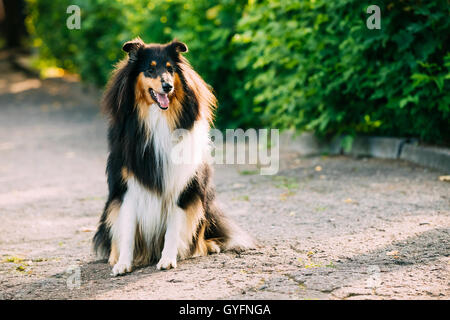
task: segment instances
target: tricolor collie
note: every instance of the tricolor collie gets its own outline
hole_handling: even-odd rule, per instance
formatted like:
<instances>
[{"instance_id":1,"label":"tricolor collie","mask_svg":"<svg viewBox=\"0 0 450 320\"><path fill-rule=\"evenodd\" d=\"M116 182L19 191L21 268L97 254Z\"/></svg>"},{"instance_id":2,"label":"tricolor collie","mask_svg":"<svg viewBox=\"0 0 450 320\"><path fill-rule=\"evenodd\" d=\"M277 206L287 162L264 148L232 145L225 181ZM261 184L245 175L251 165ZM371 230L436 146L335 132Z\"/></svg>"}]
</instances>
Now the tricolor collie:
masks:
<instances>
[{"instance_id":1,"label":"tricolor collie","mask_svg":"<svg viewBox=\"0 0 450 320\"><path fill-rule=\"evenodd\" d=\"M188 51L186 44L175 40L165 45L144 43L138 38L124 44L123 49L129 55L118 66L109 83L101 105L110 118L108 135L109 153L107 171L109 194L94 240L95 251L104 258L109 258L114 276L130 272L134 266L157 263L157 269L168 269L177 267L177 259L206 255L224 250L244 250L252 245L251 239L223 214L216 205L215 194L211 179L209 129L212 121L216 100L208 86L194 70L181 54ZM176 162L173 156L176 147L188 152L190 161ZM182 132L175 140L173 132Z\"/></svg>"}]
</instances>

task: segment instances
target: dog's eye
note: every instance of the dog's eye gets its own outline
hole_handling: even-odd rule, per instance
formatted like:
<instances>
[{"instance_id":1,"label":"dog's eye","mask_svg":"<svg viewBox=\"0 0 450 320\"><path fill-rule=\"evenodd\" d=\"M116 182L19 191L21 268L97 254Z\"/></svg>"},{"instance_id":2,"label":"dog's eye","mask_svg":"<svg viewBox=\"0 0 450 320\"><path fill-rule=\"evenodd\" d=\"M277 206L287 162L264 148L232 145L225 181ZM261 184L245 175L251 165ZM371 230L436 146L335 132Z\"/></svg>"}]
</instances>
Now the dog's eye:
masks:
<instances>
[{"instance_id":1,"label":"dog's eye","mask_svg":"<svg viewBox=\"0 0 450 320\"><path fill-rule=\"evenodd\" d=\"M173 73L174 69L173 71L173 67L169 66L168 65L167 69L169 73Z\"/></svg>"}]
</instances>

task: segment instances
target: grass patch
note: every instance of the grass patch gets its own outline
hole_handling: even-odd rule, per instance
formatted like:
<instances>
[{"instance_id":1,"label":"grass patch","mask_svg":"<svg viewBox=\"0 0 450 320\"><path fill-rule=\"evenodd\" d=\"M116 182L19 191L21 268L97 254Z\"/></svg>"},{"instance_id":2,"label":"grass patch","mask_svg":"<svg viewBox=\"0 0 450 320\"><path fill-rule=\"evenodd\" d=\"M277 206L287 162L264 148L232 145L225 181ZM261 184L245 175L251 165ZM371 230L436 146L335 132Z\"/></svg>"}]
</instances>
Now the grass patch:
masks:
<instances>
[{"instance_id":1,"label":"grass patch","mask_svg":"<svg viewBox=\"0 0 450 320\"><path fill-rule=\"evenodd\" d=\"M308 259L304 260L301 258L296 259L300 262L300 263L302 267L306 269L323 268L337 268L335 264L331 260L329 263L325 264L320 262L314 261L312 257L313 257L314 253L312 253L311 251L307 253L307 258Z\"/></svg>"},{"instance_id":2,"label":"grass patch","mask_svg":"<svg viewBox=\"0 0 450 320\"><path fill-rule=\"evenodd\" d=\"M280 195L280 199L283 201L287 199L289 197L295 195L296 191L298 190L299 186L297 179L293 177L281 176L276 176L272 179L275 181L275 187L286 190L285 191L285 192Z\"/></svg>"},{"instance_id":3,"label":"grass patch","mask_svg":"<svg viewBox=\"0 0 450 320\"><path fill-rule=\"evenodd\" d=\"M249 196L247 195L241 195L243 196L234 197L233 200L242 201L249 201Z\"/></svg>"},{"instance_id":4,"label":"grass patch","mask_svg":"<svg viewBox=\"0 0 450 320\"><path fill-rule=\"evenodd\" d=\"M14 263L18 264L23 262L26 259L15 256L10 256L6 258L2 261L8 263Z\"/></svg>"},{"instance_id":5,"label":"grass patch","mask_svg":"<svg viewBox=\"0 0 450 320\"><path fill-rule=\"evenodd\" d=\"M278 188L282 188L290 190L288 191L293 191L298 189L299 185L297 179L293 177L281 176L276 176L274 177L275 185Z\"/></svg>"},{"instance_id":6,"label":"grass patch","mask_svg":"<svg viewBox=\"0 0 450 320\"><path fill-rule=\"evenodd\" d=\"M240 173L238 174L246 176L249 175L255 175L259 173L259 171L257 170L243 170L238 172Z\"/></svg>"}]
</instances>

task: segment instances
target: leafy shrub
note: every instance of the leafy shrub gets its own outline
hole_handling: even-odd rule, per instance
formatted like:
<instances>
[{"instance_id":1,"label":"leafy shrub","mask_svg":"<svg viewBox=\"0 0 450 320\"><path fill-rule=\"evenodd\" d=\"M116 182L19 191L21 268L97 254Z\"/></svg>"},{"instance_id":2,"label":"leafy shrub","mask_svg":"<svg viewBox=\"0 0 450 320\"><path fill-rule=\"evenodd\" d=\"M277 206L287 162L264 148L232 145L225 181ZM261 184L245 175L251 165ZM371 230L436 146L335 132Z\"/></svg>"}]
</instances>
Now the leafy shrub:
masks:
<instances>
[{"instance_id":1,"label":"leafy shrub","mask_svg":"<svg viewBox=\"0 0 450 320\"><path fill-rule=\"evenodd\" d=\"M195 68L215 90L220 104L217 122L221 127L236 127L249 125L248 118L243 117L243 110L240 106L240 101L235 99L233 92L243 85L242 78L237 72L234 61L234 57L237 53L231 42L234 34L237 23L242 15L246 0L222 0L218 1L202 0L193 1L182 1L186 3L176 20L176 25L172 36L177 37L188 44L190 52L188 57Z\"/></svg>"},{"instance_id":2,"label":"leafy shrub","mask_svg":"<svg viewBox=\"0 0 450 320\"><path fill-rule=\"evenodd\" d=\"M100 85L105 83L114 64L125 55L119 49L125 41L139 35L147 42L165 42L177 37L189 45L188 57L195 68L215 89L220 101L219 127L271 126L284 129L309 130L325 137L337 135L372 134L419 137L428 142L445 143L450 141L450 103L449 88L450 54L448 49L450 28L448 0L424 1L418 0L372 1L381 8L381 30L368 30L366 26L366 3L356 0L327 1L323 0L156 0L152 1L140 0L27 0L29 5L28 25L42 57L51 60L58 65L80 74L84 80ZM82 30L69 30L65 27L67 16L66 9L71 3L82 7Z\"/></svg>"},{"instance_id":3,"label":"leafy shrub","mask_svg":"<svg viewBox=\"0 0 450 320\"><path fill-rule=\"evenodd\" d=\"M342 134L368 133L401 136L418 136L424 140L445 143L450 141L449 50L450 21L447 1L375 1L381 8L381 30L367 30L366 19L370 16L365 13L367 4L356 0L325 1L272 0L248 6L238 28L239 32L234 37L234 43L241 47L236 61L238 68L245 71L245 97L254 97L245 103L254 106L252 110L272 126L302 130L312 130L323 136ZM238 93L237 99L242 99L242 93Z\"/></svg>"}]
</instances>

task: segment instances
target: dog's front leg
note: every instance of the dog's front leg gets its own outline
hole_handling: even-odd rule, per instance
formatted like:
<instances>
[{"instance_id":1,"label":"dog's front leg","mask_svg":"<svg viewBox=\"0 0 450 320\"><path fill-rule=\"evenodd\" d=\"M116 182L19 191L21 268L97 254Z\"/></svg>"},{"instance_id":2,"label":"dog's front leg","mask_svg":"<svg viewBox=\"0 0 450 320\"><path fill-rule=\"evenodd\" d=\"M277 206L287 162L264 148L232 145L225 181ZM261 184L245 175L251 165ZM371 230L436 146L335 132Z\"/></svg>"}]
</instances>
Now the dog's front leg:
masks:
<instances>
[{"instance_id":1,"label":"dog's front leg","mask_svg":"<svg viewBox=\"0 0 450 320\"><path fill-rule=\"evenodd\" d=\"M167 227L164 240L164 245L160 260L157 265L157 270L175 268L177 267L177 262L178 248L180 240L180 234L183 221L183 216L184 212L178 207L176 206L170 210L169 210L167 218Z\"/></svg>"},{"instance_id":2,"label":"dog's front leg","mask_svg":"<svg viewBox=\"0 0 450 320\"><path fill-rule=\"evenodd\" d=\"M122 206L121 206L118 218L112 229L113 235L113 240L118 244L119 252L119 257L118 261L114 266L112 272L114 276L120 275L132 271L132 267L134 248L134 243L137 221L133 202L129 197L125 196Z\"/></svg>"}]
</instances>

